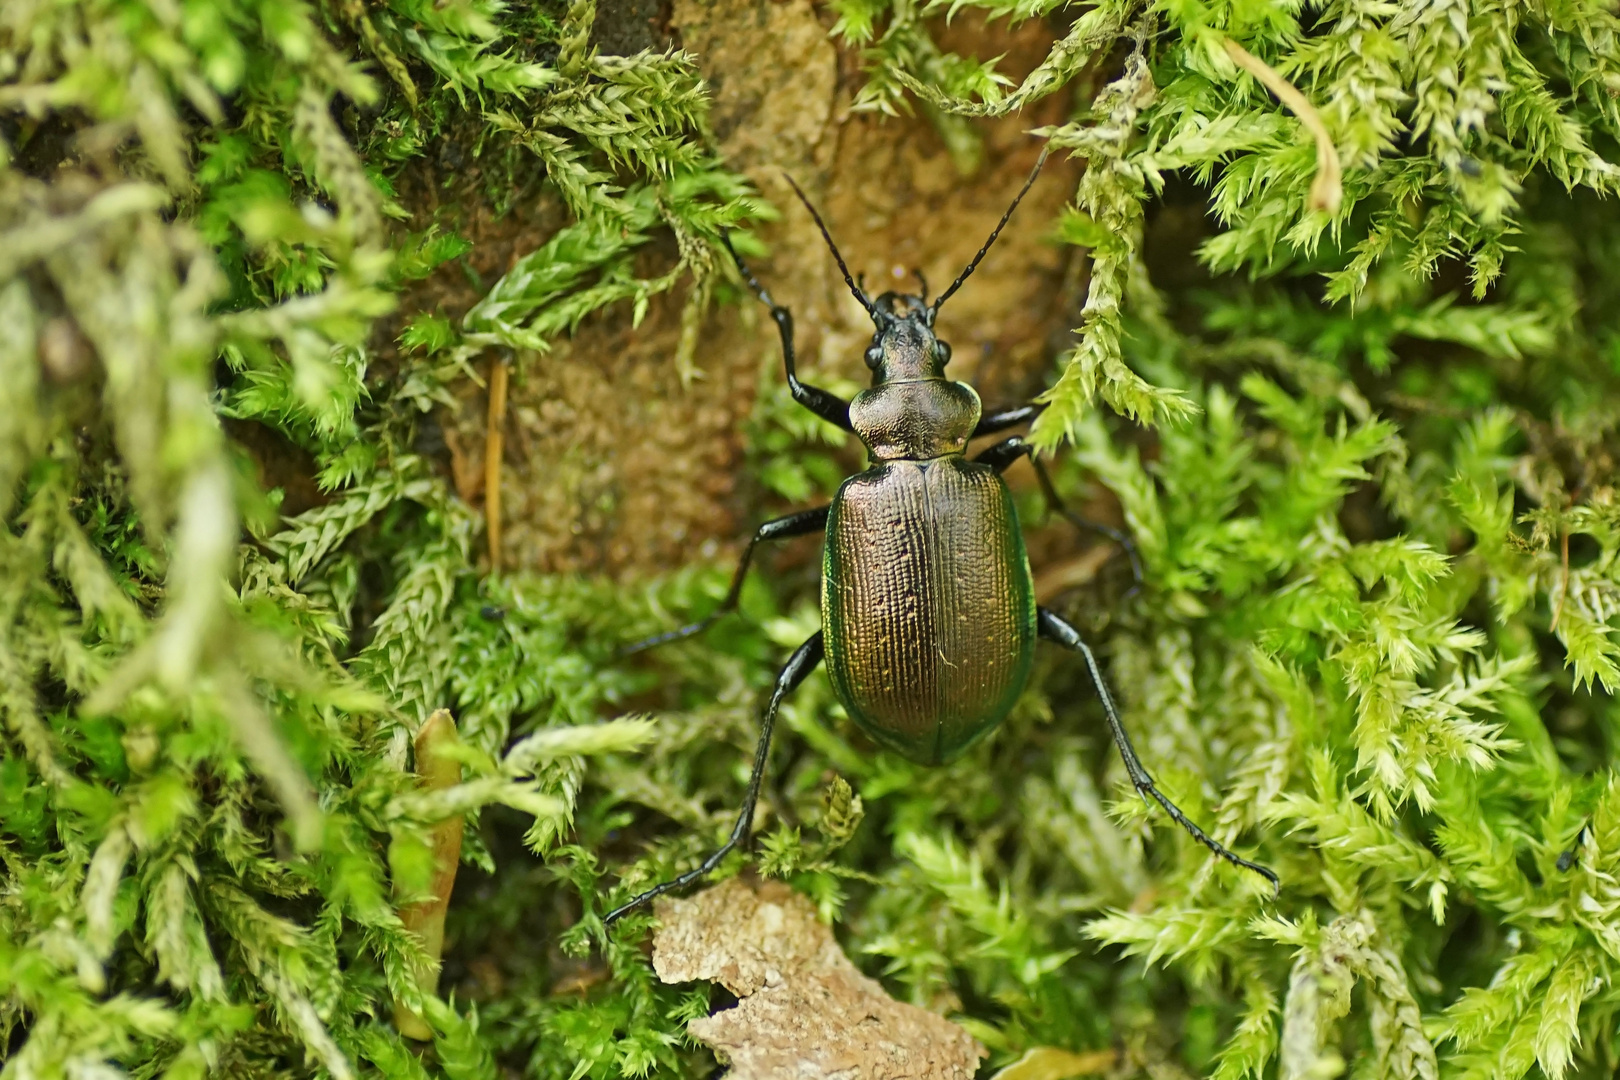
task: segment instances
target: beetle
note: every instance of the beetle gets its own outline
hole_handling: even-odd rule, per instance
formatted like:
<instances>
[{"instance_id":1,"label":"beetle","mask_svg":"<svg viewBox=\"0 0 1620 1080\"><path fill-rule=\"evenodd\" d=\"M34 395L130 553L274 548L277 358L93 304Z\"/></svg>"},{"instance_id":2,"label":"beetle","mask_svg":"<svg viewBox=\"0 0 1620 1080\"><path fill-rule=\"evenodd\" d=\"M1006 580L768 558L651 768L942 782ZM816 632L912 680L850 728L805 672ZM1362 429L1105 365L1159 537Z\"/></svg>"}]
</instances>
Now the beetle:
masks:
<instances>
[{"instance_id":1,"label":"beetle","mask_svg":"<svg viewBox=\"0 0 1620 1080\"><path fill-rule=\"evenodd\" d=\"M747 843L769 756L779 704L824 660L836 696L855 725L878 744L921 764L940 764L957 756L1004 720L1028 680L1037 639L1053 642L1082 656L1133 785L1214 854L1280 885L1272 870L1235 854L1202 830L1159 790L1134 750L1094 654L1073 626L1037 602L1012 496L1001 475L1017 459L1029 457L1047 500L1067 516L1122 543L1141 577L1133 544L1117 531L1068 515L1031 445L1019 435L1003 439L969 460L968 441L1030 422L1045 408L1038 401L985 413L973 387L945 376L952 349L933 332L938 311L974 272L1037 179L1046 152L972 261L938 298L888 292L873 298L854 280L820 215L795 182L788 180L814 219L848 287L875 323L865 358L872 384L849 401L798 380L792 314L774 300L724 236L723 240L746 283L768 308L779 330L788 386L796 403L862 440L871 456L869 469L845 480L830 504L766 522L753 533L720 606L701 620L631 645L631 653L699 633L736 606L754 550L761 543L823 532L822 628L797 648L781 670L765 710L744 802L728 840L692 870L652 887L606 915L605 923L708 876L732 850Z\"/></svg>"}]
</instances>

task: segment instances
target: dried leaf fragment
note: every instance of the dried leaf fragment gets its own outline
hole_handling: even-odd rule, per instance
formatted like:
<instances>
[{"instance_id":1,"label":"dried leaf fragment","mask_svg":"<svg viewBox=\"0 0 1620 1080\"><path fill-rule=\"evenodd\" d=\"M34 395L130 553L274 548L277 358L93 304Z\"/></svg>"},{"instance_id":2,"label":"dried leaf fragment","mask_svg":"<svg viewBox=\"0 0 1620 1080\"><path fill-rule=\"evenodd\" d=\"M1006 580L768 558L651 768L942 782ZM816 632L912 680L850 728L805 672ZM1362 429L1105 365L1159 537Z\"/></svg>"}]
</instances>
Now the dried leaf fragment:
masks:
<instances>
[{"instance_id":1,"label":"dried leaf fragment","mask_svg":"<svg viewBox=\"0 0 1620 1080\"><path fill-rule=\"evenodd\" d=\"M735 878L684 900L661 900L656 909L662 925L653 942L653 965L662 982L717 981L740 999L737 1006L691 1022L688 1029L732 1064L727 1080L970 1080L986 1050L960 1027L928 1011L891 999L877 982L861 974L843 953L827 927L820 922L810 901L779 882L764 882L756 888Z\"/></svg>"},{"instance_id":2,"label":"dried leaf fragment","mask_svg":"<svg viewBox=\"0 0 1620 1080\"><path fill-rule=\"evenodd\" d=\"M1107 1072L1115 1066L1119 1055L1113 1050L1101 1050L1078 1053L1054 1047L1043 1046L1030 1049L1017 1061L998 1071L991 1080L1070 1080L1077 1077Z\"/></svg>"}]
</instances>

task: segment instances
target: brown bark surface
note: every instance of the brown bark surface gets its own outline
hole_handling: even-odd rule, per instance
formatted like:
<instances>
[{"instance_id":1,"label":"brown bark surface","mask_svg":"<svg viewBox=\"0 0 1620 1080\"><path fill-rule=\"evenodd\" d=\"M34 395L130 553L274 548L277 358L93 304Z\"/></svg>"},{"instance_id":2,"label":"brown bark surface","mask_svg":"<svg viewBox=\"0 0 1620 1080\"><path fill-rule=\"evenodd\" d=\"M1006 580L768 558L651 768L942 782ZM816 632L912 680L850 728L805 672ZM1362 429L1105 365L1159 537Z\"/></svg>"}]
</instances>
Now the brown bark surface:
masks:
<instances>
[{"instance_id":1,"label":"brown bark surface","mask_svg":"<svg viewBox=\"0 0 1620 1080\"><path fill-rule=\"evenodd\" d=\"M940 291L968 264L1022 184L1040 147L1026 131L1063 118L1068 98L1052 98L1018 117L972 122L985 147L984 165L963 176L927 119L851 112L850 105L864 79L856 52L836 47L827 35L833 18L804 0L677 0L664 17L633 4L601 11L598 38L623 49L675 42L693 54L713 91L712 126L724 159L782 213L758 232L772 254L753 263L760 280L795 314L801 375L865 379L861 355L871 334L871 322L847 290L810 216L791 193L790 174L816 203L853 271L873 290L916 290L915 269ZM735 552L758 519L778 511L739 483L747 422L763 379L783 380L775 325L758 302L715 303L705 319L696 359L701 375L684 386L673 364L686 285L655 299L643 323L633 328L627 303L598 314L544 355L520 357L510 391L502 478L503 568L514 571L599 573L632 578ZM1049 241L1050 224L1074 186L1075 166L1055 157L973 279L941 312L940 331L954 347L953 374L978 386L987 406L1021 400L1042 389L1040 374L1068 330L1079 285L1069 251ZM489 259L488 277L499 276L502 249L513 259L543 242L562 218L544 204L462 227ZM942 47L1006 55L1001 68L1015 79L1043 58L1047 35L1033 23L1019 31L966 19L943 35ZM445 418L447 444L476 499L485 437L484 390L468 382L460 414Z\"/></svg>"}]
</instances>

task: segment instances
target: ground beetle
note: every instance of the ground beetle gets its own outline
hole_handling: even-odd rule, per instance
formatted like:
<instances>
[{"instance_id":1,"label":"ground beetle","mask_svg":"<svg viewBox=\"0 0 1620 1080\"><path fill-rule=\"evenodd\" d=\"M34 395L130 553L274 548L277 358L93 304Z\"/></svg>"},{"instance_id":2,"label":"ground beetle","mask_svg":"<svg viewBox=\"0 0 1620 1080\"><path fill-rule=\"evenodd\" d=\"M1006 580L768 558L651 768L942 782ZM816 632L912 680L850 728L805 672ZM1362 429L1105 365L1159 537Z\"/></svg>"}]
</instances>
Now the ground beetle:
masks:
<instances>
[{"instance_id":1,"label":"ground beetle","mask_svg":"<svg viewBox=\"0 0 1620 1080\"><path fill-rule=\"evenodd\" d=\"M632 652L698 633L736 606L752 553L758 543L821 532L825 534L821 598L823 628L798 647L782 670L766 707L745 800L728 841L694 869L646 891L605 916L608 923L662 895L701 880L749 836L780 703L825 658L835 693L856 725L876 742L921 764L938 764L953 758L1003 720L1027 682L1037 636L1082 655L1133 784L1212 852L1279 885L1273 871L1236 855L1201 830L1156 787L1129 740L1094 655L1071 625L1037 603L1012 497L1000 474L1018 459L1029 455L1047 499L1068 518L1120 541L1137 567L1134 546L1116 531L1068 515L1027 441L1011 436L968 460L964 451L970 439L1010 429L1035 418L1045 406L1031 403L984 414L976 391L943 375L952 351L932 330L939 310L975 270L1033 184L1045 159L1044 154L973 261L937 299L887 292L873 299L855 282L818 213L796 184L792 185L823 234L847 285L875 323L874 336L864 355L873 383L850 402L797 379L792 316L776 303L725 239L743 277L771 313L779 328L788 385L795 401L823 419L862 438L873 464L844 482L831 504L762 524L745 549L723 603L703 620L629 646Z\"/></svg>"}]
</instances>

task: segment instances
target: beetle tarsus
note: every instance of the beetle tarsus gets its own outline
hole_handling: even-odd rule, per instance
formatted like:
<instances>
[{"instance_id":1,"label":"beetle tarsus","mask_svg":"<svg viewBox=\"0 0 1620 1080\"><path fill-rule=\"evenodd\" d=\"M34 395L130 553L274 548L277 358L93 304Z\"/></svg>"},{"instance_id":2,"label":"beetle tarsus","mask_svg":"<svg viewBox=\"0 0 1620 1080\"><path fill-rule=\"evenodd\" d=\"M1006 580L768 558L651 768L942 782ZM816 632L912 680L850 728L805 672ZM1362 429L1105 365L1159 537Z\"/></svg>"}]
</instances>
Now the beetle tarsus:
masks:
<instances>
[{"instance_id":1,"label":"beetle tarsus","mask_svg":"<svg viewBox=\"0 0 1620 1080\"><path fill-rule=\"evenodd\" d=\"M671 642L695 635L710 625L726 612L721 608L700 620L620 647L616 654L622 658L637 654Z\"/></svg>"},{"instance_id":2,"label":"beetle tarsus","mask_svg":"<svg viewBox=\"0 0 1620 1080\"><path fill-rule=\"evenodd\" d=\"M696 868L643 892L604 916L604 925L610 925L626 914L647 904L661 895L687 887L710 875L729 854L748 839L768 763L775 720L783 699L800 685L821 661L824 654L823 633L818 631L798 647L781 670L764 714L749 782L744 801L728 840Z\"/></svg>"},{"instance_id":3,"label":"beetle tarsus","mask_svg":"<svg viewBox=\"0 0 1620 1080\"><path fill-rule=\"evenodd\" d=\"M1172 819L1217 856L1259 875L1272 884L1274 892L1280 892L1280 878L1269 868L1238 856L1206 833L1160 791L1137 755L1113 701L1094 653L1070 624L1044 607L1038 609L1038 630L1041 636L1082 655L1104 710L1111 733L1124 761L1132 783L1139 793L1156 801Z\"/></svg>"},{"instance_id":4,"label":"beetle tarsus","mask_svg":"<svg viewBox=\"0 0 1620 1080\"><path fill-rule=\"evenodd\" d=\"M1591 823L1589 819L1576 834L1569 848L1562 852L1556 860L1556 868L1560 873L1568 872L1574 865L1579 855L1580 848L1586 840L1591 828Z\"/></svg>"},{"instance_id":5,"label":"beetle tarsus","mask_svg":"<svg viewBox=\"0 0 1620 1080\"><path fill-rule=\"evenodd\" d=\"M658 897L670 892L678 891L702 879L714 871L728 854L737 846L738 841L735 833L728 841L704 860L700 866L677 877L653 887L605 915L603 921L605 926L611 925L623 916L648 904Z\"/></svg>"},{"instance_id":6,"label":"beetle tarsus","mask_svg":"<svg viewBox=\"0 0 1620 1080\"><path fill-rule=\"evenodd\" d=\"M793 319L790 311L775 302L732 245L728 232L721 232L721 239L744 279L757 296L768 308L778 328L784 356L784 367L791 394L796 402L821 418L848 432L854 431L849 416L849 402L821 388L800 382L797 376Z\"/></svg>"},{"instance_id":7,"label":"beetle tarsus","mask_svg":"<svg viewBox=\"0 0 1620 1080\"><path fill-rule=\"evenodd\" d=\"M825 528L829 507L823 506L768 521L758 527L742 554L725 597L716 609L701 619L676 629L660 633L623 647L619 651L619 656L627 656L700 633L728 613L736 609L754 549L758 544L820 532Z\"/></svg>"},{"instance_id":8,"label":"beetle tarsus","mask_svg":"<svg viewBox=\"0 0 1620 1080\"><path fill-rule=\"evenodd\" d=\"M1170 817L1217 856L1235 865L1251 871L1263 877L1270 882L1275 893L1280 893L1280 881L1277 875L1267 867L1239 856L1209 836L1196 824L1192 821L1148 779L1144 782L1137 782L1136 787L1146 797L1150 797L1162 806Z\"/></svg>"}]
</instances>

